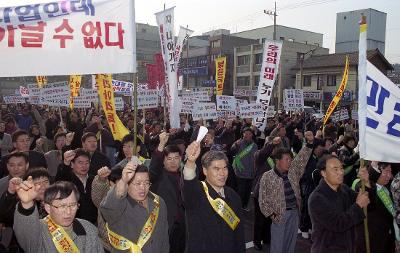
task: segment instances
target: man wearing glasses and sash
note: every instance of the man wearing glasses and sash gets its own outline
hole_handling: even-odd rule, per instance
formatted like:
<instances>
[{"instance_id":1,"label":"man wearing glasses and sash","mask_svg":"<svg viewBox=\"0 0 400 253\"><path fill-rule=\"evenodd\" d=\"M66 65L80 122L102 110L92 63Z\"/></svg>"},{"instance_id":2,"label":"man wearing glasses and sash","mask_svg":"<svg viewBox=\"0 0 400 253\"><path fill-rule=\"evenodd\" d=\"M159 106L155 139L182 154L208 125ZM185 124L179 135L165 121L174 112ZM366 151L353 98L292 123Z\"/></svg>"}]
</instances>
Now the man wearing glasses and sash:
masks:
<instances>
[{"instance_id":1,"label":"man wearing glasses and sash","mask_svg":"<svg viewBox=\"0 0 400 253\"><path fill-rule=\"evenodd\" d=\"M58 182L50 186L46 189L44 198L46 211L50 214L40 221L37 208L34 202L38 195L42 186L34 183L31 176L25 181L21 182L17 188L17 193L20 201L17 205L14 217L14 230L19 243L26 253L52 253L56 252L61 253L102 253L104 252L98 236L98 231L96 227L86 220L78 219L74 219L79 206L78 202L79 198L79 193L74 185L69 182Z\"/></svg>"},{"instance_id":2,"label":"man wearing glasses and sash","mask_svg":"<svg viewBox=\"0 0 400 253\"><path fill-rule=\"evenodd\" d=\"M225 154L219 151L209 151L202 157L201 162L203 168L203 172L206 178L204 182L198 180L196 174L196 167L195 163L200 153L200 143L196 141L189 145L186 151L187 161L183 172L184 176L183 197L186 210L187 228L187 234L186 253L245 253L244 232L242 218L242 207L240 198L236 192L230 188L225 186L228 175L228 160Z\"/></svg>"},{"instance_id":3,"label":"man wearing glasses and sash","mask_svg":"<svg viewBox=\"0 0 400 253\"><path fill-rule=\"evenodd\" d=\"M149 173L147 167L141 165L137 165L137 161L131 161L125 167L122 172L122 177L109 192L101 204L100 210L107 224L108 235L110 243L113 248L112 252L149 253L169 253L169 244L167 214L167 208L164 200L157 195L149 191L150 185Z\"/></svg>"}]
</instances>

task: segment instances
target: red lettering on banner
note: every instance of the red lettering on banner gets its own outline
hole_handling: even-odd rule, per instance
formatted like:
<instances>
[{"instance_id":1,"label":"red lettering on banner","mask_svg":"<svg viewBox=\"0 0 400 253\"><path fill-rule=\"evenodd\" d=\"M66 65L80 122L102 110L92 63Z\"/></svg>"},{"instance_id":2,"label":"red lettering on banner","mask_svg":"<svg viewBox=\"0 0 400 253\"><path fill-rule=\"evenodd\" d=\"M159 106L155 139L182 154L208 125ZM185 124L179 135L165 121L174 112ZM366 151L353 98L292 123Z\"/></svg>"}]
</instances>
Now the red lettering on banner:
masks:
<instances>
[{"instance_id":1,"label":"red lettering on banner","mask_svg":"<svg viewBox=\"0 0 400 253\"><path fill-rule=\"evenodd\" d=\"M113 106L111 102L112 101L105 101L105 106L107 111L111 111L114 110Z\"/></svg>"},{"instance_id":2,"label":"red lettering on banner","mask_svg":"<svg viewBox=\"0 0 400 253\"><path fill-rule=\"evenodd\" d=\"M278 60L276 58L268 57L267 57L266 61L268 62L266 63L271 63L276 64L276 60Z\"/></svg>"},{"instance_id":3,"label":"red lettering on banner","mask_svg":"<svg viewBox=\"0 0 400 253\"><path fill-rule=\"evenodd\" d=\"M122 25L121 23L109 22L105 22L105 42L106 46L117 46L121 49L125 48L124 47L123 40L123 33L126 32L122 29ZM115 42L111 42L110 39L110 33L111 27L116 27L117 25L117 30L118 40Z\"/></svg>"},{"instance_id":4,"label":"red lettering on banner","mask_svg":"<svg viewBox=\"0 0 400 253\"><path fill-rule=\"evenodd\" d=\"M22 47L32 47L41 48L42 46L44 35L44 28L47 24L45 22L41 21L36 24L38 25L26 25L22 24L17 26L22 30L21 35L21 43Z\"/></svg>"},{"instance_id":5,"label":"red lettering on banner","mask_svg":"<svg viewBox=\"0 0 400 253\"><path fill-rule=\"evenodd\" d=\"M279 47L275 45L269 45L268 48L269 49L273 51L277 51Z\"/></svg>"},{"instance_id":6,"label":"red lettering on banner","mask_svg":"<svg viewBox=\"0 0 400 253\"><path fill-rule=\"evenodd\" d=\"M112 95L110 90L104 90L103 95L105 100L111 100L111 97Z\"/></svg>"},{"instance_id":7,"label":"red lettering on banner","mask_svg":"<svg viewBox=\"0 0 400 253\"><path fill-rule=\"evenodd\" d=\"M84 38L84 44L85 48L98 48L98 47L102 49L104 46L101 41L102 32L101 31L101 26L100 22L96 22L94 26L93 22L89 21L84 23L81 29L82 33L85 37ZM91 36L93 36L96 31L96 37L95 39Z\"/></svg>"},{"instance_id":8,"label":"red lettering on banner","mask_svg":"<svg viewBox=\"0 0 400 253\"><path fill-rule=\"evenodd\" d=\"M72 29L68 22L68 19L63 19L63 21L61 25L59 27L55 28L55 32L58 33L63 32L61 31L65 30L70 34L72 34L74 31L73 27ZM68 38L69 40L73 39L73 36L71 35L63 35L59 34L61 35L55 35L54 34L53 39L59 39L60 41L60 48L65 48L65 42Z\"/></svg>"},{"instance_id":9,"label":"red lettering on banner","mask_svg":"<svg viewBox=\"0 0 400 253\"><path fill-rule=\"evenodd\" d=\"M13 47L15 46L14 39L14 31L16 28L11 25L7 25L8 41L8 47ZM0 27L0 42L4 39L6 31L4 28Z\"/></svg>"}]
</instances>

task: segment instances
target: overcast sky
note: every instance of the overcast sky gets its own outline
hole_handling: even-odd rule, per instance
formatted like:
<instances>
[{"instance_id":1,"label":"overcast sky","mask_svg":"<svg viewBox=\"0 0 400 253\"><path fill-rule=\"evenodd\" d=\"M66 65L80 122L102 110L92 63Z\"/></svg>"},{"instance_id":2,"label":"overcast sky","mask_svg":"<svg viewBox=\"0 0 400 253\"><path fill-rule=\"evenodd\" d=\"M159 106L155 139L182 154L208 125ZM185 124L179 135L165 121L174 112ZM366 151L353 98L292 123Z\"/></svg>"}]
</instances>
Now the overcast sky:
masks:
<instances>
[{"instance_id":1,"label":"overcast sky","mask_svg":"<svg viewBox=\"0 0 400 253\"><path fill-rule=\"evenodd\" d=\"M223 28L228 29L232 32L236 32L271 25L274 23L272 18L263 13L264 8L272 10L274 6L274 1L264 0L152 0L136 0L136 21L155 25L156 21L154 13L162 10L165 3L167 8L175 6L175 26L177 35L179 25L187 26L195 31L195 35L197 35L210 30ZM329 48L332 54L335 46L336 20L336 13L360 9L371 8L387 13L386 28L386 50L385 55L391 63L400 63L400 0L277 0L277 24L322 33L324 42L323 46Z\"/></svg>"}]
</instances>

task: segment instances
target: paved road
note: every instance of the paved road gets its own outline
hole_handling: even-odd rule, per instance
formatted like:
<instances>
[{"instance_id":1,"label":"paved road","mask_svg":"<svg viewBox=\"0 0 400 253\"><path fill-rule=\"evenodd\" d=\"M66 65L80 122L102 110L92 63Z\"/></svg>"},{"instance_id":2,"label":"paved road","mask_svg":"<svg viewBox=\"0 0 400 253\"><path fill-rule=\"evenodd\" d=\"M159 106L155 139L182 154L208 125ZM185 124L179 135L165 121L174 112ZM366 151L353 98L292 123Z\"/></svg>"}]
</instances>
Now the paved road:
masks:
<instances>
[{"instance_id":1,"label":"paved road","mask_svg":"<svg viewBox=\"0 0 400 253\"><path fill-rule=\"evenodd\" d=\"M247 243L247 249L246 253L252 253L269 252L269 245L263 245L263 249L262 251L258 251L254 249L252 245L253 237L253 219L254 215L253 208L253 202L252 202L248 204L251 208L249 212L246 212L245 221L244 219L245 233L245 239ZM298 236L295 253L310 253L311 241L307 239L302 238L300 234Z\"/></svg>"}]
</instances>

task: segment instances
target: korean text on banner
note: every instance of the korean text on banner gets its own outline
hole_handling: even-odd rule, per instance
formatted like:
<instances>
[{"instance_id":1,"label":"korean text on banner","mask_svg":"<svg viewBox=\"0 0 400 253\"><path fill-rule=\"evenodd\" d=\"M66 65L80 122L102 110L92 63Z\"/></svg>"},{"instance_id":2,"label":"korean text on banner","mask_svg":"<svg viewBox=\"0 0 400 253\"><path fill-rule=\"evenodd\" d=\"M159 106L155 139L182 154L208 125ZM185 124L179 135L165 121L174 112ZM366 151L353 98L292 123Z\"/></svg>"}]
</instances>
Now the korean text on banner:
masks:
<instances>
[{"instance_id":1,"label":"korean text on banner","mask_svg":"<svg viewBox=\"0 0 400 253\"><path fill-rule=\"evenodd\" d=\"M215 80L216 78L217 95L222 95L226 72L226 57L224 56L215 59L216 71L216 75Z\"/></svg>"},{"instance_id":2,"label":"korean text on banner","mask_svg":"<svg viewBox=\"0 0 400 253\"><path fill-rule=\"evenodd\" d=\"M364 100L366 105L365 107L359 107L359 129L365 133L364 138L360 138L360 157L364 159L372 161L391 162L396 163L400 162L400 157L398 151L400 144L400 89L375 67L374 65L367 61L367 72L366 84L359 88L364 90L364 97L359 97L359 101Z\"/></svg>"},{"instance_id":3,"label":"korean text on banner","mask_svg":"<svg viewBox=\"0 0 400 253\"><path fill-rule=\"evenodd\" d=\"M269 105L275 81L277 75L279 70L279 64L282 47L282 42L276 41L272 41L266 40L264 45L262 66L260 74L260 80L258 88L256 103L260 103L263 105L264 117L258 117L253 120L253 125L257 126L257 127L261 132L266 128L267 109Z\"/></svg>"},{"instance_id":4,"label":"korean text on banner","mask_svg":"<svg viewBox=\"0 0 400 253\"><path fill-rule=\"evenodd\" d=\"M341 83L336 94L332 100L328 108L324 117L324 121L323 124L325 125L330 116L335 109L341 98L346 88L347 83L348 79L349 69L349 58L347 55L346 58L345 67Z\"/></svg>"},{"instance_id":5,"label":"korean text on banner","mask_svg":"<svg viewBox=\"0 0 400 253\"><path fill-rule=\"evenodd\" d=\"M70 86L70 109L72 110L74 107L74 98L79 96L80 86L81 86L82 76L80 75L71 75L70 78L70 82L69 80Z\"/></svg>"},{"instance_id":6,"label":"korean text on banner","mask_svg":"<svg viewBox=\"0 0 400 253\"><path fill-rule=\"evenodd\" d=\"M47 84L47 77L45 76L36 76L36 79L38 87L41 88ZM1 30L1 26L0 28Z\"/></svg>"},{"instance_id":7,"label":"korean text on banner","mask_svg":"<svg viewBox=\"0 0 400 253\"><path fill-rule=\"evenodd\" d=\"M111 75L98 74L100 75L96 75L96 80L98 84L98 92L103 109L112 134L115 141L116 139L121 141L123 137L130 133L128 130L123 124L116 113L114 94L112 86L112 79Z\"/></svg>"},{"instance_id":8,"label":"korean text on banner","mask_svg":"<svg viewBox=\"0 0 400 253\"><path fill-rule=\"evenodd\" d=\"M177 71L175 63L175 54L174 31L174 6L161 12L155 13L156 17L160 35L161 47L163 54L163 58L165 66L168 87L167 92L168 101L169 109L169 117L171 128L180 128L180 117L179 119L180 108L178 98L177 81Z\"/></svg>"},{"instance_id":9,"label":"korean text on banner","mask_svg":"<svg viewBox=\"0 0 400 253\"><path fill-rule=\"evenodd\" d=\"M287 111L294 111L299 110L304 108L304 103L303 90L299 89L284 89L284 110Z\"/></svg>"},{"instance_id":10,"label":"korean text on banner","mask_svg":"<svg viewBox=\"0 0 400 253\"><path fill-rule=\"evenodd\" d=\"M7 39L0 41L0 49L1 53L0 62L0 77L12 76L65 75L103 73L128 73L136 71L135 43L134 0L88 0L72 1L58 0L45 2L41 0L33 0L26 4L19 6L13 0L0 1L0 13L5 14L1 18L0 30ZM25 64L20 64L22 58ZM39 60L44 56L46 60Z\"/></svg>"},{"instance_id":11,"label":"korean text on banner","mask_svg":"<svg viewBox=\"0 0 400 253\"><path fill-rule=\"evenodd\" d=\"M180 30L179 31L176 45L175 50L175 69L178 70L178 65L181 57L182 49L184 44L193 33L194 31L189 29L185 27L180 26Z\"/></svg>"}]
</instances>

